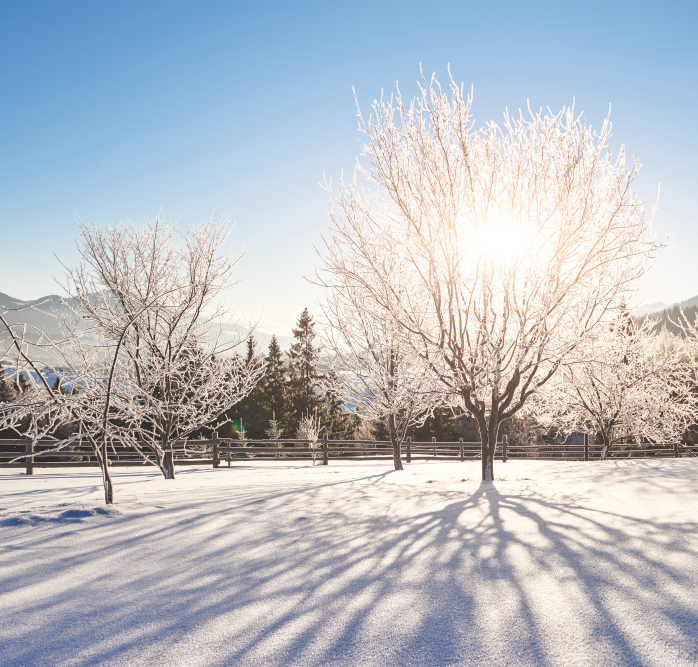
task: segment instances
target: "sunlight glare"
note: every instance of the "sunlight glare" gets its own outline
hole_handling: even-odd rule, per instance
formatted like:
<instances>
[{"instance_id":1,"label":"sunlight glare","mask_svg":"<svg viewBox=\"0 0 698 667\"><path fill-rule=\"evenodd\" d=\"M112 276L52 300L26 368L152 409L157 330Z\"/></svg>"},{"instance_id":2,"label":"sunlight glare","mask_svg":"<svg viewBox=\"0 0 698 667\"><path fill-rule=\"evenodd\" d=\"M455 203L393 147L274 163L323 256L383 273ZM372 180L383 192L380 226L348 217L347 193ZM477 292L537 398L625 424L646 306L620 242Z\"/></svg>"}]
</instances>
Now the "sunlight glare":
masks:
<instances>
[{"instance_id":1,"label":"sunlight glare","mask_svg":"<svg viewBox=\"0 0 698 667\"><path fill-rule=\"evenodd\" d=\"M525 235L521 225L517 225L509 218L501 216L491 216L485 224L479 227L478 233L480 252L493 262L498 263L507 263L525 251Z\"/></svg>"}]
</instances>

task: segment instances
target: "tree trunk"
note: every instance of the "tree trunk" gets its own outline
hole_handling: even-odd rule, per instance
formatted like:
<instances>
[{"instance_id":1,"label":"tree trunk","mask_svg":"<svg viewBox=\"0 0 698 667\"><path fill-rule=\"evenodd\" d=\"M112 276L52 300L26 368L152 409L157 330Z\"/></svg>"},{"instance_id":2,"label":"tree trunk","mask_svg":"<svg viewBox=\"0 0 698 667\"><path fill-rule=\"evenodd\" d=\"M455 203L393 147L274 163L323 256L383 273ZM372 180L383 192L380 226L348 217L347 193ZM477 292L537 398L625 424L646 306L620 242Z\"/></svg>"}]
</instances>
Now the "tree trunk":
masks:
<instances>
[{"instance_id":1,"label":"tree trunk","mask_svg":"<svg viewBox=\"0 0 698 667\"><path fill-rule=\"evenodd\" d=\"M489 420L483 419L478 419L478 423L481 439L482 480L489 482L494 481L494 458L499 424L493 425L489 423Z\"/></svg>"},{"instance_id":2,"label":"tree trunk","mask_svg":"<svg viewBox=\"0 0 698 667\"><path fill-rule=\"evenodd\" d=\"M105 503L109 505L114 504L113 485L108 466L107 462L106 460L102 462L102 468L103 484L105 492Z\"/></svg>"},{"instance_id":3,"label":"tree trunk","mask_svg":"<svg viewBox=\"0 0 698 667\"><path fill-rule=\"evenodd\" d=\"M402 441L398 434L396 423L395 415L391 414L389 417L388 422L390 432L390 436L393 450L393 454L394 470L403 470L403 466L401 456L401 447Z\"/></svg>"},{"instance_id":4,"label":"tree trunk","mask_svg":"<svg viewBox=\"0 0 698 667\"><path fill-rule=\"evenodd\" d=\"M109 505L114 504L114 498L113 485L108 466L107 447L105 439L99 445L95 440L90 437L89 442L91 443L102 474L104 491L105 491L105 503Z\"/></svg>"},{"instance_id":5,"label":"tree trunk","mask_svg":"<svg viewBox=\"0 0 698 667\"><path fill-rule=\"evenodd\" d=\"M600 460L607 460L608 452L611 446L610 439L608 435L602 431L603 446L600 457Z\"/></svg>"},{"instance_id":6,"label":"tree trunk","mask_svg":"<svg viewBox=\"0 0 698 667\"><path fill-rule=\"evenodd\" d=\"M394 470L403 470L403 466L401 456L401 442L398 440L393 440L392 443L393 450L393 454Z\"/></svg>"},{"instance_id":7,"label":"tree trunk","mask_svg":"<svg viewBox=\"0 0 698 667\"><path fill-rule=\"evenodd\" d=\"M478 425L481 441L482 482L494 482L494 458L499 426L502 422L500 409L502 400L496 383L492 391L492 400L489 415L484 404L480 401L472 402L469 390L464 391L463 397L465 406L475 418ZM509 382L507 391L513 391L518 382L513 380Z\"/></svg>"},{"instance_id":8,"label":"tree trunk","mask_svg":"<svg viewBox=\"0 0 698 667\"><path fill-rule=\"evenodd\" d=\"M175 477L174 470L173 453L171 449L169 449L164 452L161 465L160 466L162 472L165 479L174 479Z\"/></svg>"}]
</instances>

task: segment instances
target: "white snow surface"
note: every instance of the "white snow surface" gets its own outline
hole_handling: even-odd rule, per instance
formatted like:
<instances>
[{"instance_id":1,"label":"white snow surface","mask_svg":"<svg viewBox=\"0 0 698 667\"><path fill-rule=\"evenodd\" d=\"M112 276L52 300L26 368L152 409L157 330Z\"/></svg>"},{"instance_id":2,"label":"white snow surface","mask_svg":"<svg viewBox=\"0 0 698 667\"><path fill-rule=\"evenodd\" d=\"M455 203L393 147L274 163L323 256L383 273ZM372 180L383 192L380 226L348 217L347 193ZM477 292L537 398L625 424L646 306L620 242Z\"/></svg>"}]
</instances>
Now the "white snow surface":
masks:
<instances>
[{"instance_id":1,"label":"white snow surface","mask_svg":"<svg viewBox=\"0 0 698 667\"><path fill-rule=\"evenodd\" d=\"M177 479L167 482L152 467L114 470L116 507L105 509L99 472L88 469L37 470L31 478L12 470L0 472L0 662L4 665L292 666L591 666L650 665L660 667L698 665L698 458L593 462L498 461L495 483L479 482L480 462L411 463L403 473L393 471L389 462L334 462L327 467L298 463L249 461L232 467L177 469Z\"/></svg>"}]
</instances>

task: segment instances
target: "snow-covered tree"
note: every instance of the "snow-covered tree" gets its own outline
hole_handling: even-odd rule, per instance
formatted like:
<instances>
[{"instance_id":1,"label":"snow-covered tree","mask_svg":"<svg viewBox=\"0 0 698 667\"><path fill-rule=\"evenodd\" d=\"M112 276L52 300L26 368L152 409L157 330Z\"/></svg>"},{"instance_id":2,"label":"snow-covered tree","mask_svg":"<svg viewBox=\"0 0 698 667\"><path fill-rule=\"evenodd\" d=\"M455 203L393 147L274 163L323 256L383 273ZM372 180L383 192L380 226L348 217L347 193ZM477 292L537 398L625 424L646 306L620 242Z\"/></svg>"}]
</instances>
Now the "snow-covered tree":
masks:
<instances>
[{"instance_id":1,"label":"snow-covered tree","mask_svg":"<svg viewBox=\"0 0 698 667\"><path fill-rule=\"evenodd\" d=\"M106 455L107 438L103 437L105 398L108 394L102 374L95 383L96 368L104 368L104 358L97 353L98 347L93 339L86 345L82 344L81 338L72 331L66 331L66 338L59 341L50 339L43 331L25 324L11 324L7 316L11 310L27 310L32 306L13 309L2 308L0 314L0 347L2 360L9 360L16 383L22 389L14 392L14 400L0 405L0 430L14 431L33 441L34 446L40 439L54 443L45 453L59 452L82 442L90 444L101 468L106 502L113 503L113 488ZM77 370L66 372L60 361L70 358ZM51 363L36 363L36 357L53 358ZM129 388L120 388L120 397L122 401ZM50 374L57 378L52 386L48 381ZM127 403L133 400L133 394L125 397ZM62 391L64 386L69 386L71 391Z\"/></svg>"},{"instance_id":2,"label":"snow-covered tree","mask_svg":"<svg viewBox=\"0 0 698 667\"><path fill-rule=\"evenodd\" d=\"M265 432L268 438L273 440L277 439L281 439L283 436L283 430L280 425L276 418L276 414L273 412L271 421L269 419L269 425Z\"/></svg>"},{"instance_id":3,"label":"snow-covered tree","mask_svg":"<svg viewBox=\"0 0 698 667\"><path fill-rule=\"evenodd\" d=\"M317 410L313 413L305 413L300 420L297 428L296 437L300 440L307 440L309 445L313 466L315 465L317 449L318 438L322 429L317 414Z\"/></svg>"},{"instance_id":4,"label":"snow-covered tree","mask_svg":"<svg viewBox=\"0 0 698 667\"><path fill-rule=\"evenodd\" d=\"M377 309L369 294L365 293L355 275L361 266L350 266L350 256L329 256L325 265L332 268L324 278L325 292L322 307L324 316L322 334L323 345L332 355L332 369L325 377L326 389L340 397L360 419L382 423L387 427L393 450L394 470L403 470L401 448L408 428L422 424L431 411L434 400L434 382L423 361L391 319L386 319L381 309ZM387 303L391 299L387 293L384 298ZM329 247L330 254L336 248Z\"/></svg>"},{"instance_id":5,"label":"snow-covered tree","mask_svg":"<svg viewBox=\"0 0 698 667\"><path fill-rule=\"evenodd\" d=\"M650 220L632 187L638 168L637 161L626 166L623 146L615 159L608 148L611 126L608 118L596 133L570 108L557 113L537 111L515 117L505 112L502 125L490 122L475 130L471 112L471 99L451 80L450 95L433 79L422 83L420 96L407 104L400 95L375 102L370 119L359 113L360 129L366 134L362 161L353 183L342 183L332 196L329 257L352 255L352 265L360 264L361 289L402 330L442 384L445 394L456 394L478 423L482 445L482 477L492 481L494 451L500 424L518 412L587 334L608 316L609 307L632 290L661 245L650 236ZM394 289L383 258L402 267L399 284L406 289Z\"/></svg>"},{"instance_id":6,"label":"snow-covered tree","mask_svg":"<svg viewBox=\"0 0 698 667\"><path fill-rule=\"evenodd\" d=\"M544 425L567 434L574 432L600 433L603 445L600 458L606 459L610 448L618 443L629 440L668 443L679 441L689 423L694 420L698 406L696 399L694 367L685 341L663 329L657 332L654 321L646 320L636 327L626 310L611 323L598 328L594 335L586 338L576 349L573 357L561 367L535 400L535 414Z\"/></svg>"},{"instance_id":7,"label":"snow-covered tree","mask_svg":"<svg viewBox=\"0 0 698 667\"><path fill-rule=\"evenodd\" d=\"M215 422L225 411L249 393L262 375L262 363L254 357L249 363L230 351L245 339L240 335L225 343L222 336L227 313L218 301L224 292L236 283L232 270L244 253L233 253L223 249L230 232L226 221L213 220L185 231L176 224L166 224L160 217L139 227L128 221L97 229L80 223L79 250L82 262L69 270L65 288L73 300L65 303L109 361L109 374L92 378L88 386L108 385L111 393L106 398L110 407L105 413L103 438L115 438L154 459L167 479L174 478L173 443ZM127 400L117 400L122 393Z\"/></svg>"}]
</instances>

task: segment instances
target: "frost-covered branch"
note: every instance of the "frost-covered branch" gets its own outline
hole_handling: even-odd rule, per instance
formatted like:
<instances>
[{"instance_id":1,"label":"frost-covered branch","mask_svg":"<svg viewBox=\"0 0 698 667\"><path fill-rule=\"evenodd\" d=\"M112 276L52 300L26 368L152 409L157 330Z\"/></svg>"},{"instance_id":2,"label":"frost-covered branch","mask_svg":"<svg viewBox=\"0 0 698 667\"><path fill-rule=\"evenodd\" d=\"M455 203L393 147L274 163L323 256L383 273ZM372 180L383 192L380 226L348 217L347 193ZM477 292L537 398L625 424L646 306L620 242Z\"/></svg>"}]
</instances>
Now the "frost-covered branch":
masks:
<instances>
[{"instance_id":1,"label":"frost-covered branch","mask_svg":"<svg viewBox=\"0 0 698 667\"><path fill-rule=\"evenodd\" d=\"M401 446L408 428L421 425L438 401L432 376L420 355L415 352L414 345L407 341L392 319L387 319L355 278L360 267L350 265L345 257L327 277L323 302L324 326L321 333L324 346L332 355L332 367L324 379L327 389L342 399L356 415L365 420L382 422L388 429L392 445L395 470L402 470ZM390 295L385 295L386 302L390 301Z\"/></svg>"},{"instance_id":2,"label":"frost-covered branch","mask_svg":"<svg viewBox=\"0 0 698 667\"><path fill-rule=\"evenodd\" d=\"M92 444L103 471L107 503L113 502L113 491L108 469L110 447L129 446L160 467L166 479L174 477L173 444L218 423L227 410L252 390L264 372L261 360L248 362L232 351L245 338L236 332L229 336L230 317L218 300L236 281L231 271L243 253L230 253L223 248L229 233L226 221L211 221L186 232L159 219L138 228L130 222L96 229L81 224L78 248L83 261L76 267L69 267L65 288L70 296L62 300L62 310L55 314L65 335L54 341L38 330L28 337L26 325L12 325L0 318L4 328L3 355L12 359L13 376L27 385L13 402L0 404L1 426L32 434L33 439L54 438L57 451L78 441ZM55 360L45 371L38 371L31 349ZM57 378L54 388L46 381L46 371Z\"/></svg>"},{"instance_id":3,"label":"frost-covered branch","mask_svg":"<svg viewBox=\"0 0 698 667\"><path fill-rule=\"evenodd\" d=\"M631 440L663 443L680 441L688 425L695 420L698 404L695 388L695 367L690 350L691 343L664 330L656 331L655 322L646 319L637 327L626 311L610 324L600 327L577 347L574 354L547 385L535 402L535 412L544 425L564 433L585 432L600 433L603 445L601 458L605 459L610 448L619 442Z\"/></svg>"},{"instance_id":4,"label":"frost-covered branch","mask_svg":"<svg viewBox=\"0 0 698 667\"><path fill-rule=\"evenodd\" d=\"M318 438L322 429L316 411L312 415L306 412L301 418L297 430L296 437L300 440L308 441L313 467L315 464Z\"/></svg>"},{"instance_id":5,"label":"frost-covered branch","mask_svg":"<svg viewBox=\"0 0 698 667\"><path fill-rule=\"evenodd\" d=\"M112 405L105 405L103 434L109 433L123 443L150 454L168 479L174 476L173 443L211 425L229 408L250 392L264 371L259 360L248 364L231 351L245 339L237 333L227 340L223 336L232 320L218 300L236 281L232 270L245 252L231 253L223 249L230 232L226 221L212 220L187 231L159 218L140 227L128 222L96 229L80 223L79 251L82 261L77 267L69 267L65 288L73 299L65 302L76 319L82 322L109 358L114 370L109 372L107 400Z\"/></svg>"},{"instance_id":6,"label":"frost-covered branch","mask_svg":"<svg viewBox=\"0 0 698 667\"><path fill-rule=\"evenodd\" d=\"M420 96L410 103L397 96L375 102L370 119L358 113L365 138L363 160L353 182L343 182L331 195L331 226L324 257L325 270L336 275L349 266L358 285L386 321L391 319L438 378L445 394L456 395L478 423L482 442L482 479L493 480L493 459L499 424L515 415L596 326L608 319L612 308L633 290L662 245L651 236L650 220L632 187L639 167L634 159L627 167L624 148L612 157L608 145L612 125L607 118L598 132L592 131L572 108L514 116L506 112L502 124L490 122L475 130L471 114L471 99L452 81L448 92L434 78L423 81Z\"/></svg>"}]
</instances>

